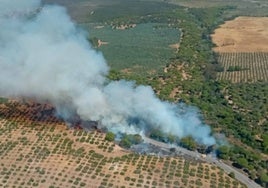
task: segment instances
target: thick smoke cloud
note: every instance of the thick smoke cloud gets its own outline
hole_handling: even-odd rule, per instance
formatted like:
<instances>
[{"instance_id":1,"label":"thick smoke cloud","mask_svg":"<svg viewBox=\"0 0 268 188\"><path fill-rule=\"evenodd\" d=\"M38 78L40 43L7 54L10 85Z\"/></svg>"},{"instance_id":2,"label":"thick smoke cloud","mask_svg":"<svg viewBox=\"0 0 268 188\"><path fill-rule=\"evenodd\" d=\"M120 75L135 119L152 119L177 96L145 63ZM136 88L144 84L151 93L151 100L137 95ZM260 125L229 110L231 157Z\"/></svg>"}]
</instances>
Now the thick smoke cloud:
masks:
<instances>
[{"instance_id":1,"label":"thick smoke cloud","mask_svg":"<svg viewBox=\"0 0 268 188\"><path fill-rule=\"evenodd\" d=\"M55 105L58 113L67 120L75 114L85 121L90 120L100 122L100 125L108 129L117 133L143 133L153 128L158 128L167 133L171 133L180 137L191 136L198 142L208 145L216 143L211 134L210 128L201 121L198 112L195 108L181 104L177 105L161 101L156 97L151 87L145 86L136 86L133 82L121 81L109 81L106 79L109 69L102 55L91 48L86 39L84 32L76 27L67 14L64 8L57 6L45 6L35 12L39 5L37 0L19 0L15 1L5 0L0 0L0 68L0 95L8 97L18 97L31 98L36 100L49 102ZM28 15L35 11L34 15ZM22 14L22 12L27 12L27 14Z\"/></svg>"},{"instance_id":2,"label":"thick smoke cloud","mask_svg":"<svg viewBox=\"0 0 268 188\"><path fill-rule=\"evenodd\" d=\"M0 14L1 16L12 13L17 12L27 12L33 10L39 6L40 5L40 1L38 0L4 0L0 0Z\"/></svg>"}]
</instances>

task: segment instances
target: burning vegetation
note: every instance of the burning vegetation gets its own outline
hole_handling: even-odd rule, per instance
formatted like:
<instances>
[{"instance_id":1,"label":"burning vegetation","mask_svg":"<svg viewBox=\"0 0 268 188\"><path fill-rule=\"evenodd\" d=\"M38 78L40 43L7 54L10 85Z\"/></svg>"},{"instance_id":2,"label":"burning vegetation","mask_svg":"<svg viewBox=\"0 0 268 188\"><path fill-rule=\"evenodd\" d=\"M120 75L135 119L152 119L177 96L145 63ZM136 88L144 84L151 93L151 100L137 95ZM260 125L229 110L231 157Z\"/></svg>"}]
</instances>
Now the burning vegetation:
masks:
<instances>
[{"instance_id":1,"label":"burning vegetation","mask_svg":"<svg viewBox=\"0 0 268 188\"><path fill-rule=\"evenodd\" d=\"M32 99L41 103L45 101L53 105L56 116L61 117L64 121L69 122L78 129L95 127L101 130L107 130L119 135L135 135L147 135L148 131L156 129L168 135L172 134L180 139L189 136L196 142L209 146L215 144L215 139L212 134L209 126L204 123L198 109L182 103L176 104L160 100L150 86L137 85L133 82L123 80L112 81L107 78L109 69L102 54L94 50L88 42L85 32L76 26L67 14L65 8L53 5L46 5L42 6L34 1L19 1L18 6L11 4L7 0L5 8L1 7L0 24L1 28L0 35L0 95L7 98L14 97ZM19 14L24 11L26 16L5 16ZM38 10L34 15L24 10ZM136 139L129 138L135 142Z\"/></svg>"}]
</instances>

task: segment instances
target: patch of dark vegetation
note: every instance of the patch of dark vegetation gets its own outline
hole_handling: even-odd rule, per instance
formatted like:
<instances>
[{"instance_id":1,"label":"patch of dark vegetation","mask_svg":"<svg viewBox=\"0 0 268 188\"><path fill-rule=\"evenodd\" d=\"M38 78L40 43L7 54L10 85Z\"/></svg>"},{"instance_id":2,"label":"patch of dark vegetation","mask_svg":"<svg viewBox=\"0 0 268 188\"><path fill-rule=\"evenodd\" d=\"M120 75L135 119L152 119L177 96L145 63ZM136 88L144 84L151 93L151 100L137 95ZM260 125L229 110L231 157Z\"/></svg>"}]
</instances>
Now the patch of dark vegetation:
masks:
<instances>
[{"instance_id":1,"label":"patch of dark vegetation","mask_svg":"<svg viewBox=\"0 0 268 188\"><path fill-rule=\"evenodd\" d=\"M214 146L213 145L209 146L204 146L206 145L199 144L190 136L189 136L179 139L177 136L169 134L166 134L161 131L157 129L154 129L150 131L149 136L151 138L165 143L174 144L181 146L187 149L192 151L196 151L196 150L200 153L206 154L211 152L214 150Z\"/></svg>"},{"instance_id":2,"label":"patch of dark vegetation","mask_svg":"<svg viewBox=\"0 0 268 188\"><path fill-rule=\"evenodd\" d=\"M5 104L9 101L7 100L9 99L5 98L0 97L0 104Z\"/></svg>"},{"instance_id":3,"label":"patch of dark vegetation","mask_svg":"<svg viewBox=\"0 0 268 188\"><path fill-rule=\"evenodd\" d=\"M121 139L119 143L120 146L124 148L129 148L133 145L136 145L142 143L143 141L142 137L138 134L124 134Z\"/></svg>"},{"instance_id":4,"label":"patch of dark vegetation","mask_svg":"<svg viewBox=\"0 0 268 188\"><path fill-rule=\"evenodd\" d=\"M122 18L123 16L125 20L128 19L130 20L137 16L142 16L169 11L173 9L174 9L175 5L168 4L163 2L145 1L122 0L121 0L116 0L118 1L114 1L114 3L110 4L104 4L96 9L93 14L88 17L88 21L91 22L106 22L113 19L118 18Z\"/></svg>"}]
</instances>

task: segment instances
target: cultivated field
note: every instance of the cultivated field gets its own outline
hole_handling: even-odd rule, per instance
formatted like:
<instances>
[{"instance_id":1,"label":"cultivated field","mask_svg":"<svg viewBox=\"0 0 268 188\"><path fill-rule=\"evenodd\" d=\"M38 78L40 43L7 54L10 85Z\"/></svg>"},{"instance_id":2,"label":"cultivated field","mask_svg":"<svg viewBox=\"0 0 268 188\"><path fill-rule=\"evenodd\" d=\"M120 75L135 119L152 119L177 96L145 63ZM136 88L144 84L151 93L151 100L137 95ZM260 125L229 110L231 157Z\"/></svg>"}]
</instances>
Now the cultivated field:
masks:
<instances>
[{"instance_id":1,"label":"cultivated field","mask_svg":"<svg viewBox=\"0 0 268 188\"><path fill-rule=\"evenodd\" d=\"M223 72L219 72L217 75L217 80L228 80L234 83L241 83L248 82L250 83L260 81L268 81L268 17L237 17L236 19L226 22L217 29L215 31L211 36L213 41L217 46L212 49L218 53L218 61L224 68Z\"/></svg>"},{"instance_id":2,"label":"cultivated field","mask_svg":"<svg viewBox=\"0 0 268 188\"><path fill-rule=\"evenodd\" d=\"M84 24L83 27L89 30L90 38L95 37L107 43L103 45L99 45L98 50L102 51L104 57L108 60L108 64L112 66L113 69L126 71L133 73L137 72L139 75L144 72L157 71L162 70L164 66L168 63L170 58L175 57L176 50L169 46L179 42L180 36L179 28L175 28L165 23L158 23L124 24L121 25L119 21L119 23L113 23L109 25L89 24Z\"/></svg>"},{"instance_id":3,"label":"cultivated field","mask_svg":"<svg viewBox=\"0 0 268 188\"><path fill-rule=\"evenodd\" d=\"M233 20L226 22L217 29L215 31L211 36L213 41L216 45L216 46L213 50L220 53L225 52L268 52L268 17L238 17Z\"/></svg>"},{"instance_id":4,"label":"cultivated field","mask_svg":"<svg viewBox=\"0 0 268 188\"><path fill-rule=\"evenodd\" d=\"M53 110L52 106L32 103L18 103L14 101L0 105L0 141L1 145L0 152L0 187L51 187L115 187L244 187L235 180L230 177L221 170L211 165L194 161L188 161L180 157L165 157L134 154L119 147L113 143L105 140L105 135L96 131L86 132L80 129L69 129L63 122L52 116Z\"/></svg>"},{"instance_id":5,"label":"cultivated field","mask_svg":"<svg viewBox=\"0 0 268 188\"><path fill-rule=\"evenodd\" d=\"M267 32L267 25L261 28L255 17L250 20L241 27L241 23L236 24L237 31L227 28L219 35L223 42L219 46L232 48L236 46L235 50L219 52L219 60L226 61L225 71L217 75L219 82L215 82L213 69L213 76L204 79L203 69L214 62L209 34L225 20L229 20L239 16L268 16L268 0L141 0L45 0L41 2L59 3L67 7L72 19L82 26L89 30L89 38L100 39L101 45L96 49L103 52L112 70L111 79L128 79L135 80L140 84L149 84L155 89L160 98L167 100L181 100L199 107L206 121L215 131L224 133L231 146L221 158L229 163L238 164L245 173L253 180L266 187L268 181L267 166L267 111L267 83L257 81L267 79L267 73L260 73L263 68L252 67L252 62L245 60L246 55L249 59L259 59L258 66L264 66L264 59L260 59L259 54L266 56L267 51L240 51L239 42L245 44L244 37L251 37L251 41L246 48L259 47L254 40L260 37L255 34L247 33L246 29L259 33ZM208 164L177 157L164 157L133 154L104 139L105 135L99 132L85 132L78 127L74 129L68 129L65 123L51 116L54 110L49 105L25 104L14 102L0 106L0 187L153 187L242 187L239 183L219 169ZM179 28L183 33L183 38L180 42L180 50L168 48L179 41L180 34ZM121 29L111 28L115 23L122 26L136 24L133 28ZM240 40L236 41L224 38L228 33L234 33ZM242 84L232 84L220 81L225 79ZM219 78L230 73L235 76ZM144 50L134 51L135 46ZM137 37L136 41L131 41L136 33ZM146 40L137 40L145 36ZM231 62L230 58L238 60ZM173 4L187 6L180 7ZM88 27L93 24L93 29ZM243 33L249 34L242 37ZM161 28L157 25L166 26ZM117 57L118 52L122 53ZM242 65L242 61L247 63Z\"/></svg>"},{"instance_id":6,"label":"cultivated field","mask_svg":"<svg viewBox=\"0 0 268 188\"><path fill-rule=\"evenodd\" d=\"M249 82L264 81L268 81L268 53L260 52L256 52L254 53L219 53L218 61L221 63L224 68L224 71L222 72L217 73L217 79L220 80L229 80L233 83Z\"/></svg>"},{"instance_id":7,"label":"cultivated field","mask_svg":"<svg viewBox=\"0 0 268 188\"><path fill-rule=\"evenodd\" d=\"M168 0L169 3L186 7L196 9L208 9L212 10L213 8L220 7L228 7L226 11L219 17L218 16L215 18L219 19L224 18L220 21L229 20L230 20L238 16L242 16L261 17L268 16L268 1L266 0ZM210 11L206 12L209 14Z\"/></svg>"}]
</instances>

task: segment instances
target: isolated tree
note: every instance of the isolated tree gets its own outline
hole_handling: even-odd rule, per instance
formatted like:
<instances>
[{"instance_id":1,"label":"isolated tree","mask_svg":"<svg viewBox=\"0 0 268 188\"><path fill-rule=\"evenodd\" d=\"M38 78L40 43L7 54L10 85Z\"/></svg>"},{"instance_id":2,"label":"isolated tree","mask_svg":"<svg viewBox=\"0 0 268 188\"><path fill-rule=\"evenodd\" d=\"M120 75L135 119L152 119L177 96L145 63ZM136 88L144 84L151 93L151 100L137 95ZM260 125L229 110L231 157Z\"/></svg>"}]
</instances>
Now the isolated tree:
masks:
<instances>
[{"instance_id":1,"label":"isolated tree","mask_svg":"<svg viewBox=\"0 0 268 188\"><path fill-rule=\"evenodd\" d=\"M115 134L111 132L107 132L105 137L105 141L106 140L111 142L114 141L115 137Z\"/></svg>"},{"instance_id":2,"label":"isolated tree","mask_svg":"<svg viewBox=\"0 0 268 188\"><path fill-rule=\"evenodd\" d=\"M234 172L230 172L229 175L231 178L235 178L235 173Z\"/></svg>"}]
</instances>

